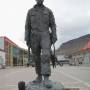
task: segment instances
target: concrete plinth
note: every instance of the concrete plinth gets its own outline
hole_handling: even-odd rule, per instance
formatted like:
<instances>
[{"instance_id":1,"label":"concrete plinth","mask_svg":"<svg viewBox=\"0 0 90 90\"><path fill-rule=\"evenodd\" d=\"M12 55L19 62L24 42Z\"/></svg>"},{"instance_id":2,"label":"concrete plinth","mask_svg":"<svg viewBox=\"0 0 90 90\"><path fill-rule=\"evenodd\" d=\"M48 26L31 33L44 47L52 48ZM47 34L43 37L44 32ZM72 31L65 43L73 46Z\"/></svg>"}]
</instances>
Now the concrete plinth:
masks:
<instances>
[{"instance_id":1,"label":"concrete plinth","mask_svg":"<svg viewBox=\"0 0 90 90\"><path fill-rule=\"evenodd\" d=\"M60 83L54 82L52 82L52 86L53 84L52 88L46 88L43 84L43 82L39 84L35 84L31 82L30 82L26 84L26 89L24 90L64 90L64 86Z\"/></svg>"}]
</instances>

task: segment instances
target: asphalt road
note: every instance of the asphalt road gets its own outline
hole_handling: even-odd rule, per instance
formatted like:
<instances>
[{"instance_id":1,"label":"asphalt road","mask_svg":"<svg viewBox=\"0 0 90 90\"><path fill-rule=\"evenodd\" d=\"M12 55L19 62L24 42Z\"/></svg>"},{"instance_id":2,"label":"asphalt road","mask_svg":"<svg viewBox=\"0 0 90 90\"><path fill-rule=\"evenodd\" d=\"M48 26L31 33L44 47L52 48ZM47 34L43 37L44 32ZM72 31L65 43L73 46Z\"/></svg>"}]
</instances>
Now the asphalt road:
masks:
<instances>
[{"instance_id":1,"label":"asphalt road","mask_svg":"<svg viewBox=\"0 0 90 90\"><path fill-rule=\"evenodd\" d=\"M53 69L52 70L52 74L50 78L52 80L57 82L61 82L64 86L64 87L71 88L69 87L74 88L80 88L80 90L90 90L90 67L78 66L77 67L73 66L65 66L61 67L57 66L57 68ZM34 80L36 76L34 69L35 68L29 67L30 68L24 67L16 67L16 68L0 69L0 90L18 90L17 87L18 89L17 85L18 87L18 82L24 80L22 81L28 82Z\"/></svg>"}]
</instances>

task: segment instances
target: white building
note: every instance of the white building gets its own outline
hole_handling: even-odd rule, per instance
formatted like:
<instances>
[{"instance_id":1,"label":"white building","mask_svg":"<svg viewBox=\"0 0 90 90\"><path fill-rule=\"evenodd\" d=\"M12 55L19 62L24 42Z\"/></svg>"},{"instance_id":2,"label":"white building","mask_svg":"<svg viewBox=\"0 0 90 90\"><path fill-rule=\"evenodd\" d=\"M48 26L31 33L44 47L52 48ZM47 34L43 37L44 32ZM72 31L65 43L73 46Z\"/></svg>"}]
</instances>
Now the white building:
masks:
<instances>
[{"instance_id":1,"label":"white building","mask_svg":"<svg viewBox=\"0 0 90 90\"><path fill-rule=\"evenodd\" d=\"M90 62L90 41L87 43L86 43L84 47L79 50L79 51L72 55L74 56L72 57L74 62L75 62L76 65L79 65L82 61L82 64L88 64L89 66Z\"/></svg>"}]
</instances>

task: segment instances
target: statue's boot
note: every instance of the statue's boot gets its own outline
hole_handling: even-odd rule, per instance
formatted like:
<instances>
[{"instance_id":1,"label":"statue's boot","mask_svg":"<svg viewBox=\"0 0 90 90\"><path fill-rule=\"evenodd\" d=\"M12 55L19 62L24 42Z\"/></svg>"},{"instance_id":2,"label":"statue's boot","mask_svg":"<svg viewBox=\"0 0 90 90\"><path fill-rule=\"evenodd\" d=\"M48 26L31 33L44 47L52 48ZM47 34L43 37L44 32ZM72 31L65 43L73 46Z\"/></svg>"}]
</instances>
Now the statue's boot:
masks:
<instances>
[{"instance_id":1,"label":"statue's boot","mask_svg":"<svg viewBox=\"0 0 90 90\"><path fill-rule=\"evenodd\" d=\"M42 75L38 75L34 81L33 79L33 83L37 84L42 82Z\"/></svg>"},{"instance_id":2,"label":"statue's boot","mask_svg":"<svg viewBox=\"0 0 90 90\"><path fill-rule=\"evenodd\" d=\"M47 88L52 88L52 84L50 80L49 81L49 76L45 75L44 78L44 86Z\"/></svg>"}]
</instances>

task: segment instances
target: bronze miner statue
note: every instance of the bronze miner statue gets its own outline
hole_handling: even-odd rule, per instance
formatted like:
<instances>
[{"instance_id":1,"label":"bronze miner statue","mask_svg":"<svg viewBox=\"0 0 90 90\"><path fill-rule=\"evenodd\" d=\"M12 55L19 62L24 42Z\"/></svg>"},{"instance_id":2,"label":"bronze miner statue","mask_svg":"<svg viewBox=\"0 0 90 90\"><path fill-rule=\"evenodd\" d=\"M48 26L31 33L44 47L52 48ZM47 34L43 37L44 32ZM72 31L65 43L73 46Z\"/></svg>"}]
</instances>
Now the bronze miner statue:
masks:
<instances>
[{"instance_id":1,"label":"bronze miner statue","mask_svg":"<svg viewBox=\"0 0 90 90\"><path fill-rule=\"evenodd\" d=\"M45 7L43 3L45 1L43 0L36 0L36 5L28 11L26 19L25 28L25 39L27 46L31 48L33 56L33 59L35 63L35 68L37 76L37 78L32 82L35 83L41 83L42 81L45 83L42 83L46 86L44 87L52 87L52 83L51 85L49 78L51 74L50 62L51 50L51 46L53 42L53 44L57 41L56 28L55 19L53 14L51 10L49 8ZM51 40L50 35L52 34L52 43Z\"/></svg>"}]
</instances>

